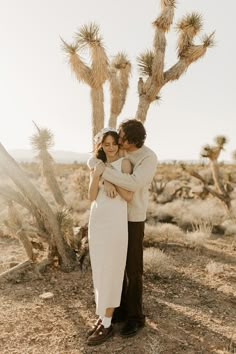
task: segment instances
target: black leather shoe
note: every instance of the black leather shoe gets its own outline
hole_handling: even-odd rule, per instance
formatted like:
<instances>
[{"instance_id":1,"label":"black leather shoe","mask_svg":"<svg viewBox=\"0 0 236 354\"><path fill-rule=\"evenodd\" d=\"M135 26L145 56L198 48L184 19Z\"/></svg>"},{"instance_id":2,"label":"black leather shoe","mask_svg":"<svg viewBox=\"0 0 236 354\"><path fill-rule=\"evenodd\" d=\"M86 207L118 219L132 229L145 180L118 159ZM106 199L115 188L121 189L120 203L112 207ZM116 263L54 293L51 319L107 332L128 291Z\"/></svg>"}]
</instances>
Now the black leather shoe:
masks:
<instances>
[{"instance_id":1,"label":"black leather shoe","mask_svg":"<svg viewBox=\"0 0 236 354\"><path fill-rule=\"evenodd\" d=\"M122 329L120 333L122 337L130 337L136 335L140 329L144 327L144 323L140 323L134 320L127 320L127 321Z\"/></svg>"}]
</instances>

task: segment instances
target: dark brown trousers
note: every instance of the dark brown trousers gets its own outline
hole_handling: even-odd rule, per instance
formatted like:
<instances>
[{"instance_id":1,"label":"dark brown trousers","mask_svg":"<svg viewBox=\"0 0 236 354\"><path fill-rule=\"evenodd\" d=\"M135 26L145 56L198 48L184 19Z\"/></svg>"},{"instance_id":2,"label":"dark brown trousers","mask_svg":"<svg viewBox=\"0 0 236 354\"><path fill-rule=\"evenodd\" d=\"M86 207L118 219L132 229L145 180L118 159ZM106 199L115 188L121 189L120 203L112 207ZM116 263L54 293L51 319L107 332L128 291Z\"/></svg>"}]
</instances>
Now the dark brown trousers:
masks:
<instances>
[{"instance_id":1,"label":"dark brown trousers","mask_svg":"<svg viewBox=\"0 0 236 354\"><path fill-rule=\"evenodd\" d=\"M128 222L128 246L126 266L124 278L123 285L120 308L116 309L125 315L127 319L133 319L143 324L145 320L145 317L143 313L142 295L143 293L143 249L144 227L144 222Z\"/></svg>"}]
</instances>

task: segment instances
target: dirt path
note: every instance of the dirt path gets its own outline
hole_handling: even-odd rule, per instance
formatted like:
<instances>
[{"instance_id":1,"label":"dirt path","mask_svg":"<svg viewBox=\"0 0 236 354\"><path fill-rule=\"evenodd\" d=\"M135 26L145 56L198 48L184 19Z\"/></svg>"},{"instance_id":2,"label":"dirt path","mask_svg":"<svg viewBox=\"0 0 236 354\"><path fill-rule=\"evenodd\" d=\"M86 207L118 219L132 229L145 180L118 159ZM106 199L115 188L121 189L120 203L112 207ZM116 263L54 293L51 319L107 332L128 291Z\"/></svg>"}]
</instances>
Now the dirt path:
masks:
<instances>
[{"instance_id":1,"label":"dirt path","mask_svg":"<svg viewBox=\"0 0 236 354\"><path fill-rule=\"evenodd\" d=\"M183 354L197 354L214 353L219 354L236 353L236 261L233 238L211 240L205 247L197 250L178 245L173 245L160 241L160 247L164 249L166 254L173 258L175 268L173 274L167 277L150 274L145 274L144 299L145 312L147 316L147 323L144 329L135 337L123 340L119 335L119 326L115 326L115 337L100 346L91 348L86 345L86 331L94 319L94 303L90 270L73 272L68 274L53 269L48 272L42 280L26 281L19 283L0 283L0 354L53 354L108 353L140 354L144 353ZM14 240L1 241L1 250L4 250L4 262L20 260L25 254ZM215 274L206 272L206 267L210 260L222 265L222 272ZM43 292L50 292L54 294L53 298L44 300L39 297ZM3 261L1 252L0 266Z\"/></svg>"}]
</instances>

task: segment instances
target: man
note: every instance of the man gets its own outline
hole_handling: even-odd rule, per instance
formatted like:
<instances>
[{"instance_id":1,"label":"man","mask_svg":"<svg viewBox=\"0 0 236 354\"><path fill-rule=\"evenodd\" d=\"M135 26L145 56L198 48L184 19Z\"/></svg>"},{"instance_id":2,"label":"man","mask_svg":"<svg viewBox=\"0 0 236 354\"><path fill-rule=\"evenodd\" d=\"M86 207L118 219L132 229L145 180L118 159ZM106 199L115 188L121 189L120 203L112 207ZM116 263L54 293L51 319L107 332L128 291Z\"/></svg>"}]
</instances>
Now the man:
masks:
<instances>
[{"instance_id":1,"label":"man","mask_svg":"<svg viewBox=\"0 0 236 354\"><path fill-rule=\"evenodd\" d=\"M144 226L148 202L148 190L155 173L157 164L157 158L155 153L150 149L144 145L146 137L146 132L142 123L134 118L121 123L119 130L119 140L120 148L124 150L125 154L129 159L133 166L133 170L132 174L125 174L109 167L104 167L104 171L102 176L104 180L130 191L134 192L132 201L128 203L128 247L126 267L126 271L124 279L121 303L120 307L115 312L113 318L113 322L125 319L126 321L121 331L122 337L127 337L135 335L145 324L145 317L143 313L142 302L143 282L142 278L143 272L143 248ZM112 196L112 189L109 190L109 183L107 189L107 194Z\"/></svg>"}]
</instances>

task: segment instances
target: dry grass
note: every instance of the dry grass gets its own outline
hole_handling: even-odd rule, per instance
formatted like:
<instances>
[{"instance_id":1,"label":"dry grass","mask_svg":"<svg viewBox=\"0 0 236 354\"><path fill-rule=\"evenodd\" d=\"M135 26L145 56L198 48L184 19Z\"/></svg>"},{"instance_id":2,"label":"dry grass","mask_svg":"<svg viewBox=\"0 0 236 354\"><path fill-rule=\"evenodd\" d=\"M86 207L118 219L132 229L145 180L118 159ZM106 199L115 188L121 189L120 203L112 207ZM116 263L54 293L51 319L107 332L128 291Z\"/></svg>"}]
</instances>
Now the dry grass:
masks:
<instances>
[{"instance_id":1,"label":"dry grass","mask_svg":"<svg viewBox=\"0 0 236 354\"><path fill-rule=\"evenodd\" d=\"M184 238L184 233L178 226L170 224L164 223L163 224L159 224L154 226L152 225L146 224L145 227L145 241L152 243L156 241L163 240L163 239L167 241L177 241L181 242Z\"/></svg>"},{"instance_id":2,"label":"dry grass","mask_svg":"<svg viewBox=\"0 0 236 354\"><path fill-rule=\"evenodd\" d=\"M223 264L212 261L210 261L206 266L206 271L207 271L209 275L213 276L217 274L223 273L224 271L224 266Z\"/></svg>"},{"instance_id":3,"label":"dry grass","mask_svg":"<svg viewBox=\"0 0 236 354\"><path fill-rule=\"evenodd\" d=\"M226 216L225 210L220 202L213 198L205 200L192 199L188 200L177 199L172 202L161 205L156 206L155 210L156 214L163 213L168 214L173 216L178 224L188 223L192 224L197 223L201 220L205 222L214 224L218 224L222 222ZM151 205L151 210L154 210L154 206Z\"/></svg>"},{"instance_id":4,"label":"dry grass","mask_svg":"<svg viewBox=\"0 0 236 354\"><path fill-rule=\"evenodd\" d=\"M156 275L156 274L165 276L170 275L173 270L172 266L173 262L171 258L164 253L164 252L152 247L144 250L144 271L149 274Z\"/></svg>"},{"instance_id":5,"label":"dry grass","mask_svg":"<svg viewBox=\"0 0 236 354\"><path fill-rule=\"evenodd\" d=\"M213 225L211 221L202 219L197 220L197 218L193 224L192 224L194 232L200 232L205 234L209 237L208 238L210 237L212 233Z\"/></svg>"},{"instance_id":6,"label":"dry grass","mask_svg":"<svg viewBox=\"0 0 236 354\"><path fill-rule=\"evenodd\" d=\"M188 243L192 245L197 247L198 246L203 246L209 238L209 233L208 233L201 231L193 231L195 232L191 232L187 233L185 238L187 242Z\"/></svg>"}]
</instances>

